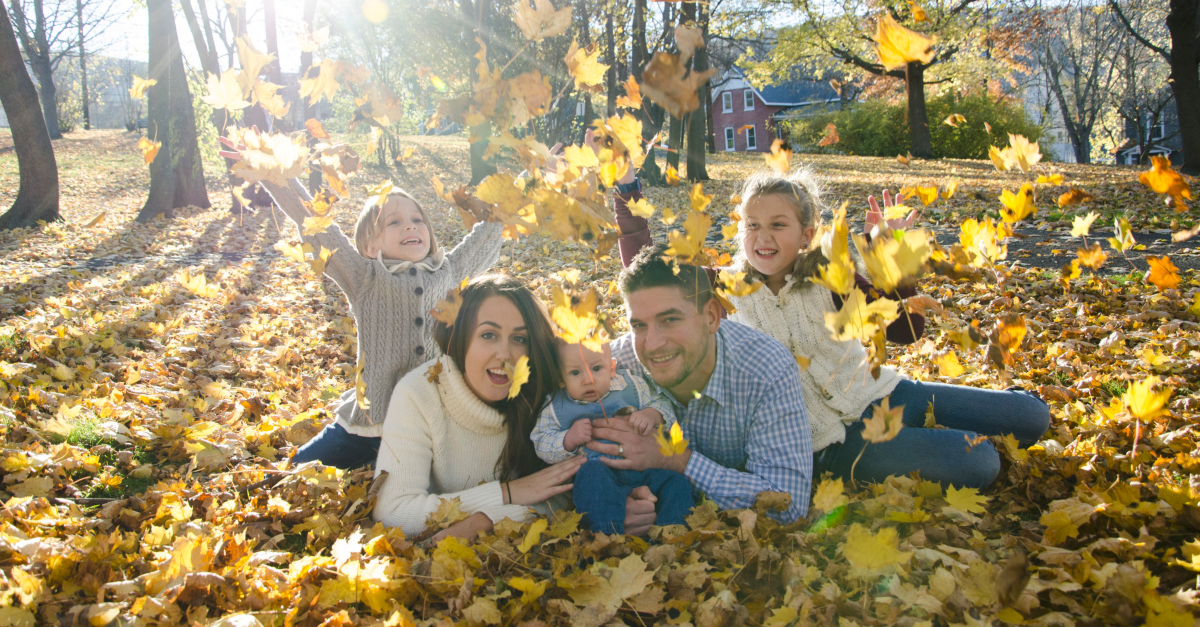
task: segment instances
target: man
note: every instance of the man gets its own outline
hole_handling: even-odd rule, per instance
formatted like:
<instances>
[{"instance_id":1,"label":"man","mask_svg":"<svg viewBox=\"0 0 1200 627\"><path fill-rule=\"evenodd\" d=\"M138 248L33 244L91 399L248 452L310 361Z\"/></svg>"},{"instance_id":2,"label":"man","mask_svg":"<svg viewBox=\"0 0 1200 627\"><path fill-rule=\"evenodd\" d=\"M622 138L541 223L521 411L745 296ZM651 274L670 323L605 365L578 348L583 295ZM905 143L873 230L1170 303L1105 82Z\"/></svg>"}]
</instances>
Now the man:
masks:
<instances>
[{"instance_id":1,"label":"man","mask_svg":"<svg viewBox=\"0 0 1200 627\"><path fill-rule=\"evenodd\" d=\"M620 276L619 283L625 302L631 331L613 343L613 354L619 365L638 375L647 375L672 399L678 421L690 445L682 455L663 456L653 434L640 435L621 419L595 420L590 449L620 458L603 460L616 469L665 468L679 472L723 509L752 507L760 491L779 491L791 494L791 508L774 516L784 522L791 522L807 513L812 476L813 455L809 428L795 359L783 345L762 333L722 318L706 272L698 267L673 263L660 246L644 248ZM627 523L645 521L646 493L634 493L627 509ZM635 522L634 512L642 512Z\"/></svg>"}]
</instances>

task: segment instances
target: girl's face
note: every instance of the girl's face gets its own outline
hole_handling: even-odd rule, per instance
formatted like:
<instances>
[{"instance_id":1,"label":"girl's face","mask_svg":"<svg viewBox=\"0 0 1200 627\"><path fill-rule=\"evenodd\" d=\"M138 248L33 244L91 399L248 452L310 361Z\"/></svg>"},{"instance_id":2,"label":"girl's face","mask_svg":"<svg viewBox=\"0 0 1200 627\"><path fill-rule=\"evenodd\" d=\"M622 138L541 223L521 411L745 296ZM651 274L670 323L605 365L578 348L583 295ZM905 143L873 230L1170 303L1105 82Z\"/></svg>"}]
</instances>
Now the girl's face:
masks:
<instances>
[{"instance_id":1,"label":"girl's face","mask_svg":"<svg viewBox=\"0 0 1200 627\"><path fill-rule=\"evenodd\" d=\"M792 204L781 196L774 194L756 197L747 204L743 221L742 249L751 265L766 277L780 277L790 272L798 252L807 248L815 233L815 226L803 228Z\"/></svg>"},{"instance_id":2,"label":"girl's face","mask_svg":"<svg viewBox=\"0 0 1200 627\"><path fill-rule=\"evenodd\" d=\"M382 252L384 258L396 260L415 262L421 261L429 255L431 238L429 227L417 205L407 198L393 195L383 206L378 217L382 228L379 233L367 246L368 257L375 258L378 252Z\"/></svg>"},{"instance_id":3,"label":"girl's face","mask_svg":"<svg viewBox=\"0 0 1200 627\"><path fill-rule=\"evenodd\" d=\"M502 402L508 395L511 381L504 364L514 365L520 357L528 354L529 333L524 320L516 306L507 297L495 295L483 301L477 313L476 322L464 359L464 378L469 388L482 400L489 403Z\"/></svg>"}]
</instances>

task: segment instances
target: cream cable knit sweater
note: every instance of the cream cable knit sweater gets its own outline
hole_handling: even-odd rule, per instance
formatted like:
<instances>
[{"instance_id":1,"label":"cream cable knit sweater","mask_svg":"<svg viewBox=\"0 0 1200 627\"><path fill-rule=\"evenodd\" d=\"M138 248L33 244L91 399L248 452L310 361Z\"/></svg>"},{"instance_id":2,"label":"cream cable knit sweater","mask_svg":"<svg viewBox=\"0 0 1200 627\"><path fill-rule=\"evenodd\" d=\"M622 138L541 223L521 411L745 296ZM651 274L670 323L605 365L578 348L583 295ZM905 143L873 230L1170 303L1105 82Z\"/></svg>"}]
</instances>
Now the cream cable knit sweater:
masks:
<instances>
[{"instance_id":1,"label":"cream cable knit sweater","mask_svg":"<svg viewBox=\"0 0 1200 627\"><path fill-rule=\"evenodd\" d=\"M424 532L426 516L438 507L441 499L460 498L462 511L467 513L482 512L495 523L507 517L522 522L534 517L529 506L503 504L502 487L495 476L495 465L507 440L503 416L472 393L451 358L442 356L413 369L395 385L384 426L375 472L387 471L388 475L378 495L373 518L389 526L399 526L409 537ZM429 382L428 371L437 362L443 366L435 382Z\"/></svg>"},{"instance_id":2,"label":"cream cable knit sweater","mask_svg":"<svg viewBox=\"0 0 1200 627\"><path fill-rule=\"evenodd\" d=\"M325 232L301 238L319 252L322 246L334 252L327 262L325 274L335 281L345 294L357 327L357 363L362 365L369 410L365 412L358 407L353 388L342 395L336 411L338 422L357 435L373 436L387 414L392 389L403 375L440 353L431 333L434 321L427 313L465 278L486 272L498 259L502 243L503 224L478 222L457 247L447 253L437 270L430 271L413 266L404 271L392 274L379 260L362 258L351 241L335 223ZM302 203L310 197L300 184L293 180L290 190L263 180L264 187L299 230L308 212Z\"/></svg>"},{"instance_id":3,"label":"cream cable knit sweater","mask_svg":"<svg viewBox=\"0 0 1200 627\"><path fill-rule=\"evenodd\" d=\"M858 420L869 404L890 394L901 379L894 369L882 366L879 379L873 379L865 363L867 356L865 348L857 341L834 342L825 326L825 312L837 312L830 290L807 281L797 287L790 276L777 296L764 286L748 296L730 298L737 311L728 318L768 334L788 347L794 355L808 358L810 362L807 368L800 367L801 382L810 426L814 453L845 439L845 426Z\"/></svg>"}]
</instances>

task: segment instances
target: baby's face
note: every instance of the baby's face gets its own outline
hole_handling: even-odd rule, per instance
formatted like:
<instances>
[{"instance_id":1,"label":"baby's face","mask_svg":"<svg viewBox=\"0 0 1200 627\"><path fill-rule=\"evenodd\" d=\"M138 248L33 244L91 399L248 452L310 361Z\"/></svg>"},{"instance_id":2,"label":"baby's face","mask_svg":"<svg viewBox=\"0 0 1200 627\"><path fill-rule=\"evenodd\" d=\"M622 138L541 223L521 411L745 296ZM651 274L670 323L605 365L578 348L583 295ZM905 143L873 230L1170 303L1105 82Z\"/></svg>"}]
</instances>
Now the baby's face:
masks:
<instances>
[{"instance_id":1,"label":"baby's face","mask_svg":"<svg viewBox=\"0 0 1200 627\"><path fill-rule=\"evenodd\" d=\"M564 387L571 398L585 402L596 402L610 391L612 377L615 372L615 362L612 358L610 345L605 342L601 352L593 352L577 344L559 346L559 352L563 369Z\"/></svg>"}]
</instances>

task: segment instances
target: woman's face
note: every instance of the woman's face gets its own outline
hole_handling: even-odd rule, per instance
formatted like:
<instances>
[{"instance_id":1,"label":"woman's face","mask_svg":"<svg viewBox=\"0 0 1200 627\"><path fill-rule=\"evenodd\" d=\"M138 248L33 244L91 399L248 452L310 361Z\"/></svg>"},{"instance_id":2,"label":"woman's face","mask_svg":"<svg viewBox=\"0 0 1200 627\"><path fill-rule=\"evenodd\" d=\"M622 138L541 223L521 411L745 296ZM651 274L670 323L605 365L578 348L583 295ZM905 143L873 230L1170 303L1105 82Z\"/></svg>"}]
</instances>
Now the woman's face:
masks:
<instances>
[{"instance_id":1,"label":"woman's face","mask_svg":"<svg viewBox=\"0 0 1200 627\"><path fill-rule=\"evenodd\" d=\"M746 206L743 221L742 249L751 265L765 276L771 277L790 272L798 252L807 247L815 231L813 227L803 228L791 203L777 194L756 197Z\"/></svg>"},{"instance_id":2,"label":"woman's face","mask_svg":"<svg viewBox=\"0 0 1200 627\"><path fill-rule=\"evenodd\" d=\"M524 320L516 306L507 297L495 295L485 299L480 306L464 360L464 377L469 388L483 401L492 403L507 399L511 381L504 364L514 365L519 358L528 354L529 333Z\"/></svg>"}]
</instances>

